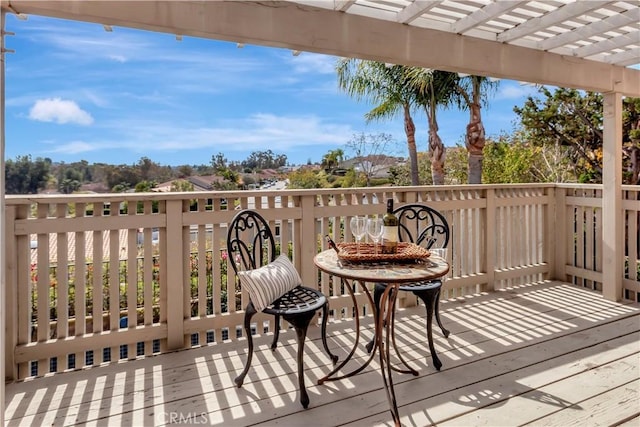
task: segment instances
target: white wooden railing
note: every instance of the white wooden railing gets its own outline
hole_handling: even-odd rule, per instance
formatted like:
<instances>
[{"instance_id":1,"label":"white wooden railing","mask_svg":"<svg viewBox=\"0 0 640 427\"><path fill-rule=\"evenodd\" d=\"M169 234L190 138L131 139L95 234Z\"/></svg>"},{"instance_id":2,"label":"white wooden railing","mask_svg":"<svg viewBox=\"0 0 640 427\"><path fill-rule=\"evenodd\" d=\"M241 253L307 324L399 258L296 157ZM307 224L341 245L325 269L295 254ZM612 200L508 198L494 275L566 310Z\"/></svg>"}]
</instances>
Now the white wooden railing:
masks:
<instances>
[{"instance_id":1,"label":"white wooden railing","mask_svg":"<svg viewBox=\"0 0 640 427\"><path fill-rule=\"evenodd\" d=\"M329 233L337 242L350 235L347 218L356 215L383 213L386 198L393 197L397 206L411 202L424 202L445 213L453 232L449 255L452 267L444 286L443 298L452 298L554 278L601 290L601 186L539 184L535 185L440 186L198 193L160 193L58 196L8 196L6 201L7 257L7 324L6 373L12 380L211 343L219 345L239 338L247 295L237 289L234 275L226 260L226 225L239 208L256 208L270 222L281 242L282 251L288 250L306 284L316 284L329 297L333 318L350 318L353 304L338 281L318 272L311 259L325 244L322 236ZM638 248L638 189L624 187L627 247ZM636 300L640 294L637 249L622 261L637 267L625 270L624 297ZM274 329L269 317L256 316L256 332ZM415 304L415 299L407 295L401 304ZM370 312L363 297L359 303Z\"/></svg>"}]
</instances>

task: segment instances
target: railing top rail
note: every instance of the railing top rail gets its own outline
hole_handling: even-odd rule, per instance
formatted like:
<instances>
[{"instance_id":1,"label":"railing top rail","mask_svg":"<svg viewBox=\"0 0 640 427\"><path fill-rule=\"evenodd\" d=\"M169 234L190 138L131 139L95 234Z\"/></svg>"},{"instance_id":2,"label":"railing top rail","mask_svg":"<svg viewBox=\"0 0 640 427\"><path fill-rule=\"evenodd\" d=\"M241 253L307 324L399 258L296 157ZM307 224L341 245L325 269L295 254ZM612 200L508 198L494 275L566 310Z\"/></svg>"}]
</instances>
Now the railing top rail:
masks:
<instances>
[{"instance_id":1,"label":"railing top rail","mask_svg":"<svg viewBox=\"0 0 640 427\"><path fill-rule=\"evenodd\" d=\"M395 187L358 187L334 189L300 189L266 190L211 191L183 192L112 193L80 194L65 195L61 194L31 195L6 195L6 205L22 205L36 202L43 203L67 203L71 198L75 203L116 202L131 200L137 201L144 200L176 200L209 198L216 199L231 198L229 199L264 196L304 196L310 194L324 195L339 194L345 195L356 194L364 194L384 192L440 191L453 190L475 190L521 188L551 188L555 186L561 186L585 188L584 184L577 184L571 185L547 183L534 183L530 184L506 184L472 185L411 186ZM593 186L593 188L601 188L601 186Z\"/></svg>"},{"instance_id":2,"label":"railing top rail","mask_svg":"<svg viewBox=\"0 0 640 427\"><path fill-rule=\"evenodd\" d=\"M603 188L602 184L590 184L570 183L559 183L555 184L557 188L574 189L587 189L602 190Z\"/></svg>"}]
</instances>

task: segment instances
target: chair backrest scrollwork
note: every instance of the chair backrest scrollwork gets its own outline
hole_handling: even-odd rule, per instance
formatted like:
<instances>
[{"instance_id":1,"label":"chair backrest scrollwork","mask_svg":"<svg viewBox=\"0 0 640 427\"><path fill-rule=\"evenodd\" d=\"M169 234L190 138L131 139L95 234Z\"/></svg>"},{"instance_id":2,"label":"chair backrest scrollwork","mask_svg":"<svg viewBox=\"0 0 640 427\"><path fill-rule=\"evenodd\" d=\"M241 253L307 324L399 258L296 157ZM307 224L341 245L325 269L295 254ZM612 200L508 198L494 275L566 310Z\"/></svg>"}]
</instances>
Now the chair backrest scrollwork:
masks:
<instances>
[{"instance_id":1,"label":"chair backrest scrollwork","mask_svg":"<svg viewBox=\"0 0 640 427\"><path fill-rule=\"evenodd\" d=\"M399 207L393 211L399 221L399 240L402 242L411 242L428 249L435 248L445 248L448 246L450 237L450 229L447 220L441 213L434 209L423 204L407 204Z\"/></svg>"},{"instance_id":2,"label":"chair backrest scrollwork","mask_svg":"<svg viewBox=\"0 0 640 427\"><path fill-rule=\"evenodd\" d=\"M244 210L237 213L232 220L228 227L227 245L228 257L233 268L236 273L240 270L250 270L258 268L272 262L277 257L275 239L267 222L261 215L252 210Z\"/></svg>"}]
</instances>

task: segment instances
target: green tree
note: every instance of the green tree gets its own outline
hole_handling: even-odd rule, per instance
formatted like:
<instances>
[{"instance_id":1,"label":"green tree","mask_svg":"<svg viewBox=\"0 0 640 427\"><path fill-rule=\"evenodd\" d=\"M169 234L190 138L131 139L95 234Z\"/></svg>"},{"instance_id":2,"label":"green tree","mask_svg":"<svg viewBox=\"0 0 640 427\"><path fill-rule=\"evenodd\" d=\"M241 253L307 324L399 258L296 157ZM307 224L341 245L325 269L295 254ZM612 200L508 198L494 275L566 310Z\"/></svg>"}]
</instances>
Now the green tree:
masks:
<instances>
[{"instance_id":1,"label":"green tree","mask_svg":"<svg viewBox=\"0 0 640 427\"><path fill-rule=\"evenodd\" d=\"M220 175L229 183L235 184L237 189L237 186L240 176L237 172L230 169L225 169L227 170L220 171Z\"/></svg>"},{"instance_id":2,"label":"green tree","mask_svg":"<svg viewBox=\"0 0 640 427\"><path fill-rule=\"evenodd\" d=\"M241 176L241 178L242 184L244 189L248 189L252 187L254 188L258 186L255 177L249 174L245 174Z\"/></svg>"},{"instance_id":3,"label":"green tree","mask_svg":"<svg viewBox=\"0 0 640 427\"><path fill-rule=\"evenodd\" d=\"M113 166L103 163L93 163L90 167L91 182L98 183L103 183L106 188L112 188L108 184L108 172Z\"/></svg>"},{"instance_id":4,"label":"green tree","mask_svg":"<svg viewBox=\"0 0 640 427\"><path fill-rule=\"evenodd\" d=\"M523 129L537 145L553 145L558 144L569 148L567 153L580 182L589 182L598 183L602 182L603 111L603 104L602 95L594 92L583 92L572 89L559 88L552 92L543 86L540 90L542 98L528 97L523 107L515 107L514 110L520 117Z\"/></svg>"},{"instance_id":5,"label":"green tree","mask_svg":"<svg viewBox=\"0 0 640 427\"><path fill-rule=\"evenodd\" d=\"M178 167L179 176L182 178L191 176L193 173L194 172L192 167L189 165L182 165Z\"/></svg>"},{"instance_id":6,"label":"green tree","mask_svg":"<svg viewBox=\"0 0 640 427\"><path fill-rule=\"evenodd\" d=\"M627 178L626 182L633 184L640 184L640 98L625 98L623 102L623 150L628 162L626 162L626 172Z\"/></svg>"},{"instance_id":7,"label":"green tree","mask_svg":"<svg viewBox=\"0 0 640 427\"><path fill-rule=\"evenodd\" d=\"M318 173L310 168L301 168L295 171L294 171L289 174L289 188L296 189L304 189L323 188L324 184L321 179Z\"/></svg>"},{"instance_id":8,"label":"green tree","mask_svg":"<svg viewBox=\"0 0 640 427\"><path fill-rule=\"evenodd\" d=\"M190 182L186 180L182 179L179 179L172 182L170 191L173 192L189 192L194 191L194 185Z\"/></svg>"},{"instance_id":9,"label":"green tree","mask_svg":"<svg viewBox=\"0 0 640 427\"><path fill-rule=\"evenodd\" d=\"M465 147L464 147L459 144L453 147L448 147L447 151L445 183L455 185L465 184L469 182L468 175L469 172L468 167L468 153Z\"/></svg>"},{"instance_id":10,"label":"green tree","mask_svg":"<svg viewBox=\"0 0 640 427\"><path fill-rule=\"evenodd\" d=\"M11 160L7 160L5 164L5 190L6 194L37 194L39 190L45 188L49 175L51 167L51 160L45 157L45 159L38 157L34 162L29 154L25 156L17 156L15 161Z\"/></svg>"},{"instance_id":11,"label":"green tree","mask_svg":"<svg viewBox=\"0 0 640 427\"><path fill-rule=\"evenodd\" d=\"M225 191L238 189L239 178L240 176L238 172L232 169L232 166L228 162L226 158L222 153L219 153L212 157L212 165L216 174L224 178L223 182L215 181L212 183L212 187L217 190Z\"/></svg>"},{"instance_id":12,"label":"green tree","mask_svg":"<svg viewBox=\"0 0 640 427\"><path fill-rule=\"evenodd\" d=\"M215 172L217 173L228 168L228 161L226 157L223 153L219 152L219 153L213 156L212 155L211 164Z\"/></svg>"},{"instance_id":13,"label":"green tree","mask_svg":"<svg viewBox=\"0 0 640 427\"><path fill-rule=\"evenodd\" d=\"M577 178L573 172L573 168L567 154L568 148L559 144L551 145L552 144L538 145L534 144L527 134L521 130L519 130L509 135L501 135L497 141L489 140L485 146L483 168L483 183L509 183L550 182L576 182Z\"/></svg>"},{"instance_id":14,"label":"green tree","mask_svg":"<svg viewBox=\"0 0 640 427\"><path fill-rule=\"evenodd\" d=\"M79 190L82 184L77 180L75 180L64 178L66 179L64 179L58 183L58 191L63 194L70 194L74 192L75 191Z\"/></svg>"},{"instance_id":15,"label":"green tree","mask_svg":"<svg viewBox=\"0 0 640 427\"><path fill-rule=\"evenodd\" d=\"M387 120L402 114L404 121L404 125L411 168L411 180L413 185L418 185L419 179L416 142L415 141L415 126L411 112L417 103L416 94L412 86L408 84L406 67L398 65L389 65L375 61L369 61L349 58L339 59L336 67L338 78L338 87L357 100L366 99L375 105L365 116L367 122L378 120Z\"/></svg>"},{"instance_id":16,"label":"green tree","mask_svg":"<svg viewBox=\"0 0 640 427\"><path fill-rule=\"evenodd\" d=\"M73 166L65 167L64 163L58 170L58 191L64 194L70 194L79 189L84 181L83 176L82 170L77 169Z\"/></svg>"},{"instance_id":17,"label":"green tree","mask_svg":"<svg viewBox=\"0 0 640 427\"><path fill-rule=\"evenodd\" d=\"M335 149L328 152L323 156L321 165L325 171L329 173L339 166L342 161L343 161L344 157L344 151L341 149Z\"/></svg>"},{"instance_id":18,"label":"green tree","mask_svg":"<svg viewBox=\"0 0 640 427\"><path fill-rule=\"evenodd\" d=\"M395 186L407 186L411 185L411 181L409 165L405 164L399 164L390 167L389 171L390 175L390 183ZM427 152L418 152L419 178L420 185L429 185L433 184L432 179L432 170L430 156ZM439 184L444 184L444 172L443 175L443 181Z\"/></svg>"},{"instance_id":19,"label":"green tree","mask_svg":"<svg viewBox=\"0 0 640 427\"><path fill-rule=\"evenodd\" d=\"M116 188L119 190L132 188L140 181L140 177L136 167L127 165L107 165L105 169L106 171L106 183L108 188ZM119 193L123 191L115 191Z\"/></svg>"},{"instance_id":20,"label":"green tree","mask_svg":"<svg viewBox=\"0 0 640 427\"><path fill-rule=\"evenodd\" d=\"M212 167L210 163L209 165L203 164L205 165L194 165L193 167L193 171L191 175L211 175L215 173L215 168Z\"/></svg>"},{"instance_id":21,"label":"green tree","mask_svg":"<svg viewBox=\"0 0 640 427\"><path fill-rule=\"evenodd\" d=\"M130 184L126 182L122 182L117 184L112 188L112 192L117 193L122 193L126 192L131 189L131 184Z\"/></svg>"},{"instance_id":22,"label":"green tree","mask_svg":"<svg viewBox=\"0 0 640 427\"><path fill-rule=\"evenodd\" d=\"M139 161L137 167L138 165L139 175L141 180L145 181L151 179L153 171L160 166L146 157L142 157Z\"/></svg>"},{"instance_id":23,"label":"green tree","mask_svg":"<svg viewBox=\"0 0 640 427\"><path fill-rule=\"evenodd\" d=\"M140 192L151 192L153 188L157 187L157 182L156 182L152 180L151 181L143 180L136 184L135 188L135 192L139 193Z\"/></svg>"},{"instance_id":24,"label":"green tree","mask_svg":"<svg viewBox=\"0 0 640 427\"><path fill-rule=\"evenodd\" d=\"M537 151L536 147L531 147L521 143L515 143L511 144L505 141L490 141L486 143L484 150L483 173L483 183L489 184L498 183L529 183L538 181L532 166L535 162Z\"/></svg>"},{"instance_id":25,"label":"green tree","mask_svg":"<svg viewBox=\"0 0 640 427\"><path fill-rule=\"evenodd\" d=\"M267 169L277 169L286 165L287 160L287 156L283 154L277 155L270 149L265 151L253 151L245 161L240 162L241 169L248 169L249 171L253 171Z\"/></svg>"}]
</instances>

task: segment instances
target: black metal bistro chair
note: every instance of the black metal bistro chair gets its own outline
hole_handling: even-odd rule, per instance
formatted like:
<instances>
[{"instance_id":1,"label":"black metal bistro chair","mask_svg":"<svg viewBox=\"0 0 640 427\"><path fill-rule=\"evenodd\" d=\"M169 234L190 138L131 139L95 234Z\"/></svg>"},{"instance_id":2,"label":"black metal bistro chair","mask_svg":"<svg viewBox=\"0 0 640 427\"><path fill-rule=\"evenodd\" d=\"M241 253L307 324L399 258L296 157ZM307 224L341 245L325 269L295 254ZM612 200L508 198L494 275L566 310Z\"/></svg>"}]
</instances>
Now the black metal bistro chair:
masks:
<instances>
[{"instance_id":1,"label":"black metal bistro chair","mask_svg":"<svg viewBox=\"0 0 640 427\"><path fill-rule=\"evenodd\" d=\"M270 227L264 218L253 210L242 210L235 215L228 227L227 248L230 262L240 281L241 286L249 290L250 299L245 310L244 327L248 345L247 361L242 372L235 380L236 386L241 387L250 368L254 348L251 330L251 319L258 311L275 316L275 330L271 349L275 350L279 336L281 318L290 323L295 329L298 346L297 355L298 378L300 393L300 402L304 408L308 408L309 400L304 381L303 362L304 344L309 324L318 310L322 308L322 340L324 348L334 365L339 358L330 352L326 339L326 328L328 316L328 300L320 291L302 286L298 272L285 255L276 255L276 243Z\"/></svg>"},{"instance_id":2,"label":"black metal bistro chair","mask_svg":"<svg viewBox=\"0 0 640 427\"><path fill-rule=\"evenodd\" d=\"M439 212L423 204L408 204L395 209L394 213L399 221L399 242L412 242L427 249L446 248L450 238L450 229L446 218ZM426 307L427 336L430 351L434 365L438 371L441 367L441 363L437 357L433 343L432 332L432 321L434 314L437 322L444 336L448 338L449 332L442 324L439 311L439 300L442 283L442 278L428 281L403 284L399 286L399 291L410 291L423 301ZM381 297L387 285L378 283L374 288L374 303L378 309ZM374 341L367 343L367 350L371 351L374 345Z\"/></svg>"}]
</instances>

